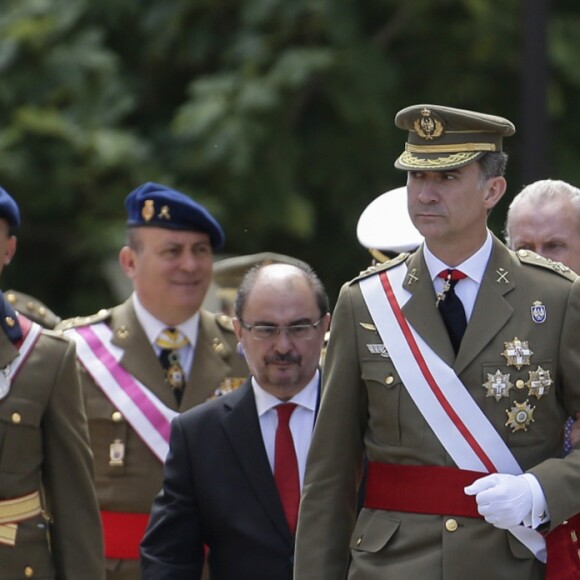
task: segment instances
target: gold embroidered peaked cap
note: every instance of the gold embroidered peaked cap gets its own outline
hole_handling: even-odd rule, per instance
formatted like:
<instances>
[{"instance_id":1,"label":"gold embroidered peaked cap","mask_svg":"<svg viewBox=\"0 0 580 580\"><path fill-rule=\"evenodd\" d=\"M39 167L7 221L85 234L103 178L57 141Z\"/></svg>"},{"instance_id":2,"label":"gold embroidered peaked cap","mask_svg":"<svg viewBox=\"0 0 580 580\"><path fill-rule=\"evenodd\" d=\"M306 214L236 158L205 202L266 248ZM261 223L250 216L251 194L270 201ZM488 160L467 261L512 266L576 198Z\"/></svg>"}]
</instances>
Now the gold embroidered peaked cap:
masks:
<instances>
[{"instance_id":1,"label":"gold embroidered peaked cap","mask_svg":"<svg viewBox=\"0 0 580 580\"><path fill-rule=\"evenodd\" d=\"M488 152L501 152L503 138L515 134L515 126L505 118L473 111L428 104L408 106L398 112L395 118L395 126L408 131L408 137L404 152L395 160L395 167L402 170L440 171L459 168L473 162Z\"/></svg>"}]
</instances>

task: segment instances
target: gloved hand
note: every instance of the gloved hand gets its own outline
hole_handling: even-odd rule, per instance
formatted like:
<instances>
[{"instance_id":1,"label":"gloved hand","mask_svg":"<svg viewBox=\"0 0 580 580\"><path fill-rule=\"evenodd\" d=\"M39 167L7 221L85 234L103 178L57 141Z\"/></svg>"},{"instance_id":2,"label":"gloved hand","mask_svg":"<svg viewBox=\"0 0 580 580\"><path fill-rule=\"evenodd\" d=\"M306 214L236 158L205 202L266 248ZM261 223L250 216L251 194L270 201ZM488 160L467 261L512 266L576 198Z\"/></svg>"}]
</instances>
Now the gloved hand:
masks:
<instances>
[{"instance_id":1,"label":"gloved hand","mask_svg":"<svg viewBox=\"0 0 580 580\"><path fill-rule=\"evenodd\" d=\"M478 511L485 519L489 523L500 529L506 529L518 525L531 513L533 497L531 486L524 477L507 474L492 474L476 480L473 484L464 488L466 495L474 495L478 506Z\"/></svg>"}]
</instances>

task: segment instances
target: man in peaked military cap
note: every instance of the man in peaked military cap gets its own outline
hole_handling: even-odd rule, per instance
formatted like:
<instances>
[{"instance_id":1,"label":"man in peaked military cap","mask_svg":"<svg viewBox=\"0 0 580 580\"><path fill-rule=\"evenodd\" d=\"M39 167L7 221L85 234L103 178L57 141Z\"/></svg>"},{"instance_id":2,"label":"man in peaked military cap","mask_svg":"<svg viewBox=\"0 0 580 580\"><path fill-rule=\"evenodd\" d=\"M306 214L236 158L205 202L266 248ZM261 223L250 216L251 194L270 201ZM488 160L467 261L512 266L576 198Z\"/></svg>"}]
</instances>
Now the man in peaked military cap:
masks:
<instances>
[{"instance_id":1,"label":"man in peaked military cap","mask_svg":"<svg viewBox=\"0 0 580 580\"><path fill-rule=\"evenodd\" d=\"M210 313L200 308L211 281L213 253L224 246L224 234L220 225L207 209L182 193L157 183L145 183L129 194L125 202L128 213L127 244L120 251L119 262L133 284L134 292L125 303L92 316L65 321L59 327L76 340L95 462L97 490L104 528L108 580L139 580L138 551L153 500L162 485L162 466L167 452L170 421L177 413L203 402L230 384L240 384L248 373L246 363L236 351L236 341L230 317Z\"/></svg>"},{"instance_id":2,"label":"man in peaked military cap","mask_svg":"<svg viewBox=\"0 0 580 580\"><path fill-rule=\"evenodd\" d=\"M577 546L572 546L567 518L580 511L580 447L561 459L563 425L567 417L580 409L580 347L576 336L580 321L580 282L576 275L526 251L510 252L487 228L487 215L505 193L503 138L515 132L509 120L470 111L432 105L416 105L399 111L394 123L409 133L405 149L394 164L407 172L407 205L412 222L426 240L418 249L371 269L344 286L335 308L325 367L323 397L308 460L298 528L295 579L317 580L360 579L420 577L433 580L579 578ZM364 457L369 460L364 507L358 515L355 509L357 486Z\"/></svg>"},{"instance_id":3,"label":"man in peaked military cap","mask_svg":"<svg viewBox=\"0 0 580 580\"><path fill-rule=\"evenodd\" d=\"M72 342L57 334L42 330L40 326L14 310L9 301L0 291L0 442L0 579L31 577L53 579L77 578L100 580L104 577L102 537L97 502L93 482L93 467L86 420ZM14 231L21 221L17 204L5 190L0 187L0 270L11 261L16 250Z\"/></svg>"}]
</instances>

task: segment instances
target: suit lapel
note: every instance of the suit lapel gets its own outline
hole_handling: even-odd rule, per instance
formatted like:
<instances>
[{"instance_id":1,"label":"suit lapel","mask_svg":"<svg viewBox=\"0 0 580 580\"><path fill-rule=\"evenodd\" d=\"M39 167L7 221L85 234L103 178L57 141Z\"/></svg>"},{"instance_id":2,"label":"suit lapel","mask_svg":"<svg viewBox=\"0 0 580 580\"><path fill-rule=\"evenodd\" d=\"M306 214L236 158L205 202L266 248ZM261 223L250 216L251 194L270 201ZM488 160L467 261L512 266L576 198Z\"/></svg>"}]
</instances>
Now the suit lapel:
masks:
<instances>
[{"instance_id":1,"label":"suit lapel","mask_svg":"<svg viewBox=\"0 0 580 580\"><path fill-rule=\"evenodd\" d=\"M505 297L516 285L514 279L510 274L514 265L511 255L507 249L494 236L492 253L484 274L473 311L464 336L454 367L457 374L461 373L498 333L511 317L513 313L513 307Z\"/></svg>"},{"instance_id":2,"label":"suit lapel","mask_svg":"<svg viewBox=\"0 0 580 580\"><path fill-rule=\"evenodd\" d=\"M263 442L251 381L247 380L239 390L233 394L228 396L226 404L231 408L222 421L223 427L238 458L244 474L253 489L257 499L262 505L266 513L280 533L289 543L293 541L288 527Z\"/></svg>"},{"instance_id":3,"label":"suit lapel","mask_svg":"<svg viewBox=\"0 0 580 580\"><path fill-rule=\"evenodd\" d=\"M403 286L412 295L402 309L406 319L437 355L452 367L455 360L455 354L442 319L436 305L436 299L431 278L423 257L423 245L410 257L407 265L409 274L405 278Z\"/></svg>"}]
</instances>

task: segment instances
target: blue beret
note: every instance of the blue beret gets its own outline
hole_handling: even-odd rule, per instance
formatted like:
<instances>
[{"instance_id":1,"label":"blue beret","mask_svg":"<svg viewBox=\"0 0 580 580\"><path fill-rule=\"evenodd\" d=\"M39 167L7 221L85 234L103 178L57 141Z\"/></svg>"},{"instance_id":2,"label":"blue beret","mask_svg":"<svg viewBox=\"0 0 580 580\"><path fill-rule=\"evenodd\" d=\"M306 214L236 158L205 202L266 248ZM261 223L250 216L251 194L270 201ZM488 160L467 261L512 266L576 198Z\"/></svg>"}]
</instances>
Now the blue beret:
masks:
<instances>
[{"instance_id":1,"label":"blue beret","mask_svg":"<svg viewBox=\"0 0 580 580\"><path fill-rule=\"evenodd\" d=\"M18 206L14 199L0 186L0 218L5 219L11 227L16 227L20 225L20 214Z\"/></svg>"},{"instance_id":2,"label":"blue beret","mask_svg":"<svg viewBox=\"0 0 580 580\"><path fill-rule=\"evenodd\" d=\"M152 182L147 182L134 190L125 198L125 203L128 213L128 220L127 225L131 227L142 226L149 226L180 230L202 231L209 235L211 245L214 250L219 250L224 246L225 240L224 232L217 220L211 215L207 209L182 193L162 185Z\"/></svg>"}]
</instances>

